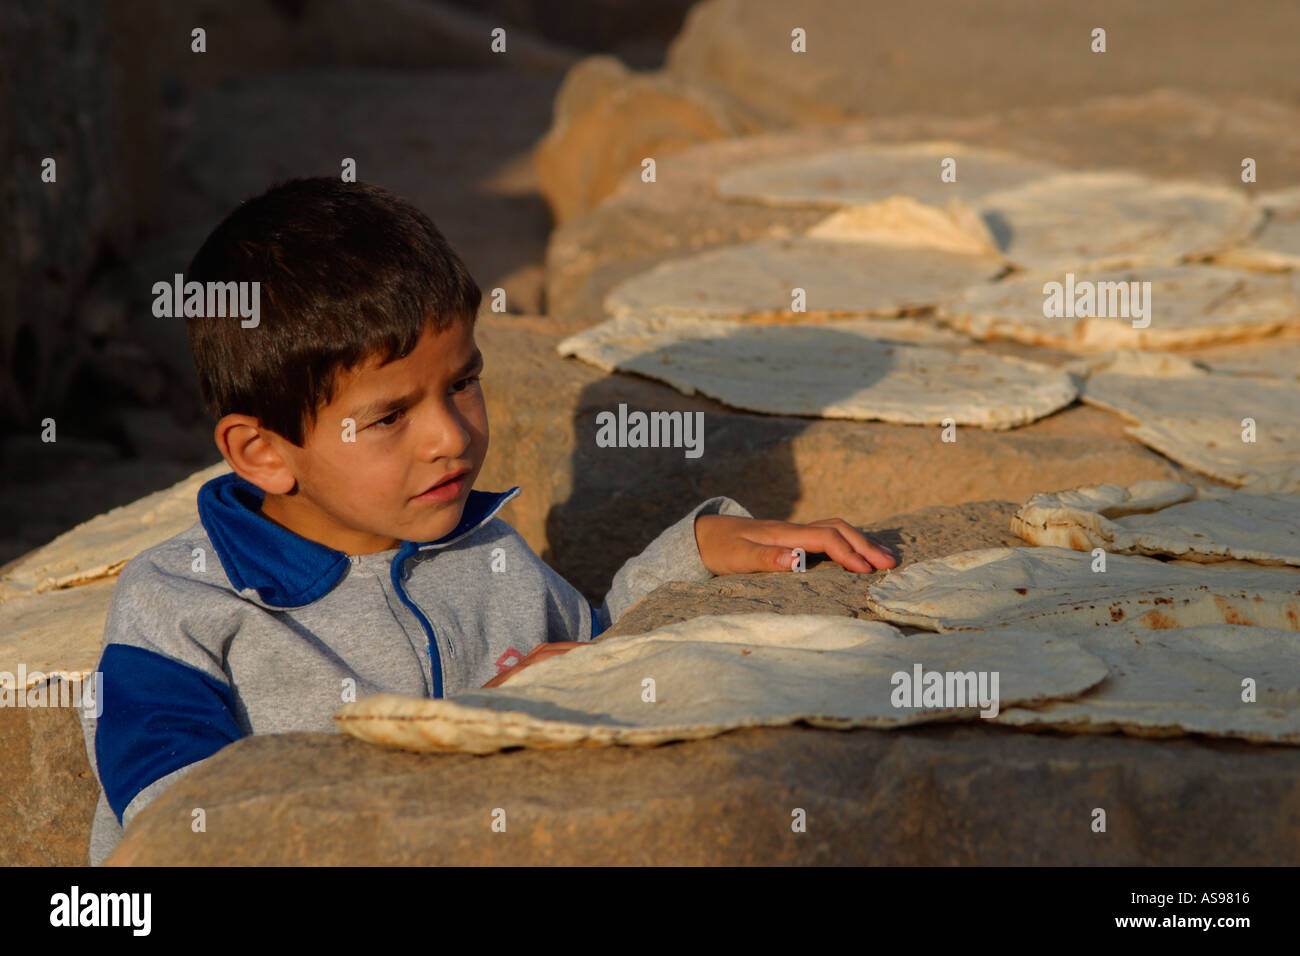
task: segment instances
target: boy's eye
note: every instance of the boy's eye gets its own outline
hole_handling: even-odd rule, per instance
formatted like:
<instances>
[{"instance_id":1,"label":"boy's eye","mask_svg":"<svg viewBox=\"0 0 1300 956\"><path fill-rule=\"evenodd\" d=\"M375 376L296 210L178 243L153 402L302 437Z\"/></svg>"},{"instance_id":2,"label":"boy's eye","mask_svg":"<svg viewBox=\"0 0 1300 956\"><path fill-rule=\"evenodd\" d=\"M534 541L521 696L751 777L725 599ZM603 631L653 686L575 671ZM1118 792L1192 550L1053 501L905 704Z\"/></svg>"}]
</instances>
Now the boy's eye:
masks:
<instances>
[{"instance_id":1,"label":"boy's eye","mask_svg":"<svg viewBox=\"0 0 1300 956\"><path fill-rule=\"evenodd\" d=\"M371 426L381 429L391 428L397 424L405 413L406 409L398 409L381 419L374 421ZM458 381L452 385L452 392L459 393L479 383L480 375L474 375Z\"/></svg>"}]
</instances>

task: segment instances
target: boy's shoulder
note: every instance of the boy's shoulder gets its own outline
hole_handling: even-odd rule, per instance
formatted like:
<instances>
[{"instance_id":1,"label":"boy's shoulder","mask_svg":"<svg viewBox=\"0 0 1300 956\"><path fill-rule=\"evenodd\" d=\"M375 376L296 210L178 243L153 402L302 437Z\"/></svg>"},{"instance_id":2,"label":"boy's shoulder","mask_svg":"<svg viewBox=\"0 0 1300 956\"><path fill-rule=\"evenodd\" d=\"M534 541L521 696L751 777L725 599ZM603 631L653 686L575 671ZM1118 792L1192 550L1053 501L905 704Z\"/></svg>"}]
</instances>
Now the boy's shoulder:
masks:
<instances>
[{"instance_id":1,"label":"boy's shoulder","mask_svg":"<svg viewBox=\"0 0 1300 956\"><path fill-rule=\"evenodd\" d=\"M179 597L213 589L234 591L215 554L212 543L201 522L197 521L188 528L140 552L122 567L114 592L115 600L125 592L142 588L159 588L175 590Z\"/></svg>"}]
</instances>

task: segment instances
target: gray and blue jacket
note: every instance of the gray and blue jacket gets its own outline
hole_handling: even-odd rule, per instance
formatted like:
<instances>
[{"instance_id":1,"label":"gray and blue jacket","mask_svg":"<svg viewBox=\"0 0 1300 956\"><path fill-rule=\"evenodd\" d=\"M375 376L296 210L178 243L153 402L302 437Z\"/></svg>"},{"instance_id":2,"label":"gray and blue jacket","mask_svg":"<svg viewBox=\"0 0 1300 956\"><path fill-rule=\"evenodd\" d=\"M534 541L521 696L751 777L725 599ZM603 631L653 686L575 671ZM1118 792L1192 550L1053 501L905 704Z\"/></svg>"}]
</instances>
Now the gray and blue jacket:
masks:
<instances>
[{"instance_id":1,"label":"gray and blue jacket","mask_svg":"<svg viewBox=\"0 0 1300 956\"><path fill-rule=\"evenodd\" d=\"M603 606L597 609L540 558L505 521L494 516L520 489L502 493L471 491L458 527L440 539L354 557L297 535L260 515L262 490L231 472L206 483L198 493L199 521L180 534L144 551L124 566L113 593L103 638L101 716L82 714L87 753L102 788L92 830L90 859L97 866L117 844L133 816L176 779L235 740L254 733L336 732L331 718L346 701L381 692L435 698L478 688L544 641L590 641L636 602L667 580L702 581L711 576L700 559L693 524L699 514L751 515L725 496L704 501L618 570Z\"/></svg>"}]
</instances>

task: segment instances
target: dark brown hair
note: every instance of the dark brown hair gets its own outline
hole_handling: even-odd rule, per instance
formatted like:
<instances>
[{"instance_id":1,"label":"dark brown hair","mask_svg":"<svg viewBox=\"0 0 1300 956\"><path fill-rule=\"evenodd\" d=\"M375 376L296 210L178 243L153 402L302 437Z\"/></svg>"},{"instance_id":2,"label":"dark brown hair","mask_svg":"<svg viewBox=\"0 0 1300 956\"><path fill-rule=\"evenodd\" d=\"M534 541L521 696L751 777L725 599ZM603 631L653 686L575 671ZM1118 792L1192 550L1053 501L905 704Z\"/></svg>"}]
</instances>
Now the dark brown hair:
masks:
<instances>
[{"instance_id":1,"label":"dark brown hair","mask_svg":"<svg viewBox=\"0 0 1300 956\"><path fill-rule=\"evenodd\" d=\"M425 214L389 191L376 186L326 177L291 180L241 204L213 231L191 261L185 280L201 282L259 282L259 325L245 329L239 317L185 319L203 401L215 419L234 413L249 415L299 447L319 410L332 399L338 373L378 354L384 364L412 353L428 323L439 333L459 321L474 322L482 294L464 264Z\"/></svg>"}]
</instances>

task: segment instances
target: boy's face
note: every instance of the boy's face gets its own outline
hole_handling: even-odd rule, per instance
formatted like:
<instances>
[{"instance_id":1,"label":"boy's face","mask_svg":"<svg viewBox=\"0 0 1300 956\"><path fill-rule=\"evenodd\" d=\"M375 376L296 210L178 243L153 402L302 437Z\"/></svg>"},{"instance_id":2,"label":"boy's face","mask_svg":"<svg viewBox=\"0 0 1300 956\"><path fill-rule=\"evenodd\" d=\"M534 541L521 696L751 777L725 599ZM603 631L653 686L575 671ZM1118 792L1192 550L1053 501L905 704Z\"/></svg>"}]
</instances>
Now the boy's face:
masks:
<instances>
[{"instance_id":1,"label":"boy's face","mask_svg":"<svg viewBox=\"0 0 1300 956\"><path fill-rule=\"evenodd\" d=\"M272 433L265 433L296 481L296 494L266 494L261 513L300 535L349 554L366 554L397 547L402 540L427 541L442 537L455 528L484 461L489 439L485 402L478 378L483 363L468 322L460 321L439 334L429 324L412 354L380 367L378 356L340 374L332 400L320 409L301 449ZM355 440L350 440L344 419L354 420ZM464 472L455 482L445 483L446 478Z\"/></svg>"}]
</instances>

